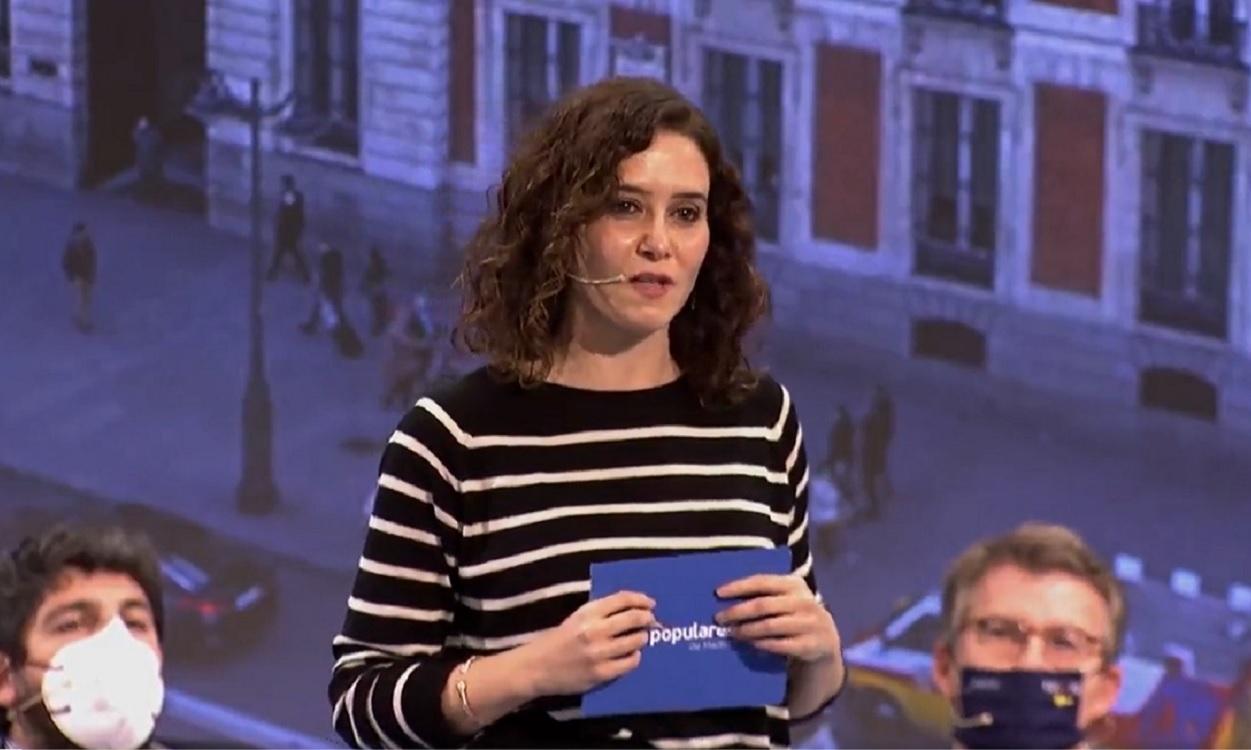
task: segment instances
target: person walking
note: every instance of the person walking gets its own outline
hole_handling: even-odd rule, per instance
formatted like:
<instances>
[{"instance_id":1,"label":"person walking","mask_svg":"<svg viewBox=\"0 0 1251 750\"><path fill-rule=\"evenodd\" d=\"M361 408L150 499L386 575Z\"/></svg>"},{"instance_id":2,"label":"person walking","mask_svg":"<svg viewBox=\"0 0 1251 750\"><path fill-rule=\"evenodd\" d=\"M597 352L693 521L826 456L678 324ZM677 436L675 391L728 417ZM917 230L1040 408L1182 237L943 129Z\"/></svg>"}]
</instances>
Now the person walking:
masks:
<instances>
[{"instance_id":1,"label":"person walking","mask_svg":"<svg viewBox=\"0 0 1251 750\"><path fill-rule=\"evenodd\" d=\"M367 266L362 278L362 291L369 303L371 315L371 336L378 337L385 332L391 316L390 302L387 287L390 271L379 247L375 244L370 247Z\"/></svg>"},{"instance_id":2,"label":"person walking","mask_svg":"<svg viewBox=\"0 0 1251 750\"><path fill-rule=\"evenodd\" d=\"M266 277L271 281L276 280L284 258L290 257L295 265L296 270L302 281L307 284L310 280L310 274L302 252L301 246L305 225L304 195L297 187L294 177L288 173L281 177L282 187L276 219L275 248Z\"/></svg>"},{"instance_id":3,"label":"person walking","mask_svg":"<svg viewBox=\"0 0 1251 750\"><path fill-rule=\"evenodd\" d=\"M872 405L862 424L862 477L868 516L873 519L880 515L883 497L892 494L888 470L888 460L890 447L894 434L894 404L884 387L879 385L876 389Z\"/></svg>"},{"instance_id":4,"label":"person walking","mask_svg":"<svg viewBox=\"0 0 1251 750\"><path fill-rule=\"evenodd\" d=\"M78 222L74 226L66 245L62 257L62 270L75 292L75 307L73 319L80 331L87 333L93 330L91 309L93 292L97 276L97 253L95 245L84 223Z\"/></svg>"},{"instance_id":5,"label":"person walking","mask_svg":"<svg viewBox=\"0 0 1251 750\"><path fill-rule=\"evenodd\" d=\"M160 132L147 117L140 117L132 133L132 138L135 149L135 160L139 178L139 187L141 195L148 197L154 196L163 183L163 139Z\"/></svg>"},{"instance_id":6,"label":"person walking","mask_svg":"<svg viewBox=\"0 0 1251 750\"><path fill-rule=\"evenodd\" d=\"M836 418L831 428L826 464L831 480L845 500L850 500L854 491L855 423L846 405L840 404Z\"/></svg>"}]
</instances>

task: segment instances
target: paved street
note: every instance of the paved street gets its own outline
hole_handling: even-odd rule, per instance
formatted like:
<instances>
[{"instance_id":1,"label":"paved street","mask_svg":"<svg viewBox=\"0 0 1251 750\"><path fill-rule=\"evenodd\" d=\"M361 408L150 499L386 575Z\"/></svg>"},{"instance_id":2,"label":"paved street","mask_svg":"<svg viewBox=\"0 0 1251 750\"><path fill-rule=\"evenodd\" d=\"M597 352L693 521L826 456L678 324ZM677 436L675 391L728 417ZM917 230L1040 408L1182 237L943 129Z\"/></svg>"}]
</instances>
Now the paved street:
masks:
<instances>
[{"instance_id":1,"label":"paved street","mask_svg":"<svg viewBox=\"0 0 1251 750\"><path fill-rule=\"evenodd\" d=\"M378 450L351 451L354 441L384 441L399 415L379 409L379 347L371 340L368 358L349 362L338 357L326 337L306 337L295 329L310 309L311 293L291 280L266 286L268 363L275 418L274 466L282 497L281 509L267 518L242 520L235 511L233 495L240 467L239 424L246 369L247 241L213 232L188 215L149 209L116 196L61 191L0 180L0 209L4 216L0 253L8 262L0 302L0 381L14 397L0 401L0 462L108 495L168 507L239 537L277 547L334 570L352 565L358 552L362 502L373 481ZM91 226L100 254L96 332L84 337L69 324L71 297L58 266L68 226L78 218ZM365 325L363 302L354 299L357 328Z\"/></svg>"},{"instance_id":2,"label":"paved street","mask_svg":"<svg viewBox=\"0 0 1251 750\"><path fill-rule=\"evenodd\" d=\"M279 511L262 519L240 516L232 506L239 465L239 422L246 361L247 241L212 231L193 216L148 208L114 195L64 192L0 177L0 256L6 260L0 294L0 464L114 499L142 502L201 522L225 535L273 551L287 590L279 627L241 658L176 674L179 687L299 732L326 735L324 690L330 636L338 624L361 536L361 506L376 467L377 451L398 417L378 408L379 347L371 340L364 360L342 361L325 338L307 338L295 330L308 309L309 291L289 280L266 286L268 368L275 405L275 471L284 499ZM840 400L861 415L876 382L886 383L896 399L897 439L890 456L896 496L880 521L852 528L842 556L819 569L824 590L847 638L881 620L897 598L936 584L950 556L974 538L1033 517L1072 524L1108 554L1123 551L1144 556L1148 575L1165 576L1177 565L1195 569L1218 596L1232 579L1251 580L1251 551L1244 536L1251 519L1251 445L1211 425L1030 393L975 373L808 342L774 331L771 363L801 408L810 457L822 456L829 424ZM70 325L71 296L59 272L59 254L70 224L78 218L91 226L101 255L97 332L85 337ZM357 328L366 327L363 301L353 300ZM18 500L0 492L0 509ZM348 268L354 283L360 260Z\"/></svg>"}]
</instances>

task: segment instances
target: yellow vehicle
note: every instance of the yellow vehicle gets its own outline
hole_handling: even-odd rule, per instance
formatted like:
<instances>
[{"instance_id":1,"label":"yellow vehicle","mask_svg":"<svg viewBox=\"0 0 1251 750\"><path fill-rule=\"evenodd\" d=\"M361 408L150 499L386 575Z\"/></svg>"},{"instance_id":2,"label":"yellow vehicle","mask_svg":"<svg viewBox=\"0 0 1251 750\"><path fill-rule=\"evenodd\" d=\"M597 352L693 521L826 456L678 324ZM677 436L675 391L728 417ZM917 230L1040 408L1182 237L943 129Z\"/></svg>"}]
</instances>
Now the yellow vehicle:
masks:
<instances>
[{"instance_id":1,"label":"yellow vehicle","mask_svg":"<svg viewBox=\"0 0 1251 750\"><path fill-rule=\"evenodd\" d=\"M1141 560L1119 555L1116 567L1125 589L1129 613L1129 629L1120 662L1124 677L1121 694L1101 743L1108 747L1231 748L1232 741L1231 687L1240 665L1251 656L1251 588L1234 583L1225 599L1201 593L1197 575L1176 570L1168 583L1143 578ZM949 747L951 711L945 699L936 692L931 673L933 647L940 635L940 593L933 591L902 603L883 627L850 645L844 653L850 676L847 691L839 700L833 729L840 747Z\"/></svg>"}]
</instances>

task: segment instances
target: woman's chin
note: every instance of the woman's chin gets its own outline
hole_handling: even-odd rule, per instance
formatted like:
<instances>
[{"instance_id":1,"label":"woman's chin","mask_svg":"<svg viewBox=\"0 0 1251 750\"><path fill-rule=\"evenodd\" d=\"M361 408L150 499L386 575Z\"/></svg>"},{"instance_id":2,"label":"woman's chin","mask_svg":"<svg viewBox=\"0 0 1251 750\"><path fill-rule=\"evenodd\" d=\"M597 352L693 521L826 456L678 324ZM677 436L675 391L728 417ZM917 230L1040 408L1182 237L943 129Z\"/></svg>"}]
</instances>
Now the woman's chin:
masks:
<instances>
[{"instance_id":1,"label":"woman's chin","mask_svg":"<svg viewBox=\"0 0 1251 750\"><path fill-rule=\"evenodd\" d=\"M640 339L644 339L662 333L667 332L675 316L666 311L656 310L644 312L640 311L628 316L624 316L617 321L619 329L624 335Z\"/></svg>"}]
</instances>

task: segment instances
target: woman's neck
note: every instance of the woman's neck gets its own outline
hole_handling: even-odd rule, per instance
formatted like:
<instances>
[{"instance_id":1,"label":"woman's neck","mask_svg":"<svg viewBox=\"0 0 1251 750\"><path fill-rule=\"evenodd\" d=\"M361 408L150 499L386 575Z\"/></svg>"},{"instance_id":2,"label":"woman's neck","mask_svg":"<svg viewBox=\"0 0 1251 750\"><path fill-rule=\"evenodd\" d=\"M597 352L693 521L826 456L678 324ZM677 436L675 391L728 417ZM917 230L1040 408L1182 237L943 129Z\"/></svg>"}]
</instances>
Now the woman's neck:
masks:
<instances>
[{"instance_id":1,"label":"woman's neck","mask_svg":"<svg viewBox=\"0 0 1251 750\"><path fill-rule=\"evenodd\" d=\"M597 350L581 345L577 338L572 339L562 356L557 359L548 378L550 383L589 390L616 391L642 390L667 384L679 378L680 370L670 354L667 332L661 331L626 348L613 351Z\"/></svg>"}]
</instances>

